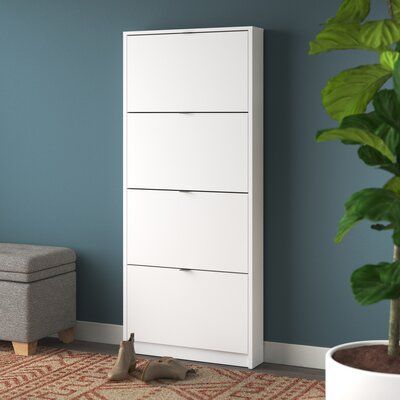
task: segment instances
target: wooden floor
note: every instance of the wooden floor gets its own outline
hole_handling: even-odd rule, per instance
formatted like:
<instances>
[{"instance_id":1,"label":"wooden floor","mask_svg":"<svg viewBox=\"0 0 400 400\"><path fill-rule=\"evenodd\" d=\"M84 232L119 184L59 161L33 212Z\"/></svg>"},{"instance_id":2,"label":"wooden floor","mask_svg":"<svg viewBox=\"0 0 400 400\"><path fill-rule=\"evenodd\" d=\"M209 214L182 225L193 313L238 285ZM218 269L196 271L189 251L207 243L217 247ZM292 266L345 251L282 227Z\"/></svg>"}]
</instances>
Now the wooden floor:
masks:
<instances>
[{"instance_id":1,"label":"wooden floor","mask_svg":"<svg viewBox=\"0 0 400 400\"><path fill-rule=\"evenodd\" d=\"M306 379L323 380L325 379L325 374L324 370L315 369L298 367L275 364L263 363L255 369L258 372L268 373L279 376L297 377ZM70 344L63 344L58 339L52 338L47 338L40 341L39 344L54 347L66 348L81 351L94 352L106 354L118 354L118 346L116 345L104 344L81 341L76 341ZM215 364L197 363L200 364L205 364L207 365L220 366ZM246 369L241 367L231 367L229 368L242 369ZM145 358L153 358L147 356Z\"/></svg>"}]
</instances>

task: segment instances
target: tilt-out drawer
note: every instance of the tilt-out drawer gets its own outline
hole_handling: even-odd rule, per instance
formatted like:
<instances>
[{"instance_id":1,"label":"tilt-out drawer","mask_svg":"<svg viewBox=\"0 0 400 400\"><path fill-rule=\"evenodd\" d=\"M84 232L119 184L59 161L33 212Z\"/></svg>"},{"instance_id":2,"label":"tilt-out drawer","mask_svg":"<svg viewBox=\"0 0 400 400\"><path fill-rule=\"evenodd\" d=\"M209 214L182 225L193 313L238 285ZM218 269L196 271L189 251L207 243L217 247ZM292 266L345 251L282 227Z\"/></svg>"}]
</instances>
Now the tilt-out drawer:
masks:
<instances>
[{"instance_id":1,"label":"tilt-out drawer","mask_svg":"<svg viewBox=\"0 0 400 400\"><path fill-rule=\"evenodd\" d=\"M184 192L160 190L127 190L127 264L145 265L247 273L248 269L248 195L234 193Z\"/></svg>"},{"instance_id":2,"label":"tilt-out drawer","mask_svg":"<svg viewBox=\"0 0 400 400\"><path fill-rule=\"evenodd\" d=\"M140 342L188 347L237 353L248 353L248 325L247 320L248 294L248 276L244 274L223 273L203 271L181 271L177 269L140 266L127 266L127 301L128 307L127 322L128 332L135 332L135 340Z\"/></svg>"}]
</instances>

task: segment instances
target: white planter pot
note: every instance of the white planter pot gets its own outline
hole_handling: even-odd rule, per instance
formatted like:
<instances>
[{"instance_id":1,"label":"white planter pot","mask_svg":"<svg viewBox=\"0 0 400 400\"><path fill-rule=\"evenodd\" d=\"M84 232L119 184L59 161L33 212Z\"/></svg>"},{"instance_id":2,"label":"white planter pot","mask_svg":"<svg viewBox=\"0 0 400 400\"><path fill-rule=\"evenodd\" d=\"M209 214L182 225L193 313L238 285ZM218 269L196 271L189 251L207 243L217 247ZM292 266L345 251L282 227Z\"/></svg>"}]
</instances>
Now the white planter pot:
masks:
<instances>
[{"instance_id":1,"label":"white planter pot","mask_svg":"<svg viewBox=\"0 0 400 400\"><path fill-rule=\"evenodd\" d=\"M387 344L387 341L366 341L350 343L335 347L329 350L326 355L326 400L400 400L400 374L393 374L374 372L357 369L343 365L335 361L332 356L336 351L349 348L364 346Z\"/></svg>"}]
</instances>

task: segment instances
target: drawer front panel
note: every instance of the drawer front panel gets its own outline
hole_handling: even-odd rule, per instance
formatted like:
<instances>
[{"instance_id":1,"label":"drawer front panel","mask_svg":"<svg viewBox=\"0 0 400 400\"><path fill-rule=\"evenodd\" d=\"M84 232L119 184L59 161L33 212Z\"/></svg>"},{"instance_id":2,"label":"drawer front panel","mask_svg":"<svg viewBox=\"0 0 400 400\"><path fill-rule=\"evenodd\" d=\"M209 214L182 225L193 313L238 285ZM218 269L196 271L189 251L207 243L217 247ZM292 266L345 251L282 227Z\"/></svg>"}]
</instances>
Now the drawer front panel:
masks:
<instances>
[{"instance_id":1,"label":"drawer front panel","mask_svg":"<svg viewBox=\"0 0 400 400\"><path fill-rule=\"evenodd\" d=\"M176 269L139 266L127 266L127 299L128 309L127 320L128 332L135 332L135 340L150 343L181 346L238 353L247 353L247 326L247 308L248 304L247 293L247 275L199 271L180 271Z\"/></svg>"},{"instance_id":2,"label":"drawer front panel","mask_svg":"<svg viewBox=\"0 0 400 400\"><path fill-rule=\"evenodd\" d=\"M231 114L207 113L179 114L175 113L137 113L128 115L127 124L127 186L131 188L176 189L185 189L211 191L247 192L248 188L247 184L248 170L247 162L248 146L248 114L236 113Z\"/></svg>"},{"instance_id":3,"label":"drawer front panel","mask_svg":"<svg viewBox=\"0 0 400 400\"><path fill-rule=\"evenodd\" d=\"M127 197L127 264L133 264L188 268L207 270L237 272L247 273L248 237L248 223L247 206L248 196L244 194L220 193L188 192L148 190L128 190Z\"/></svg>"},{"instance_id":4,"label":"drawer front panel","mask_svg":"<svg viewBox=\"0 0 400 400\"><path fill-rule=\"evenodd\" d=\"M248 33L244 31L222 32L187 34L144 35L129 36L127 40L127 111L136 112L148 111L153 112L161 111L166 112L189 111L215 111L242 112L248 111Z\"/></svg>"}]
</instances>

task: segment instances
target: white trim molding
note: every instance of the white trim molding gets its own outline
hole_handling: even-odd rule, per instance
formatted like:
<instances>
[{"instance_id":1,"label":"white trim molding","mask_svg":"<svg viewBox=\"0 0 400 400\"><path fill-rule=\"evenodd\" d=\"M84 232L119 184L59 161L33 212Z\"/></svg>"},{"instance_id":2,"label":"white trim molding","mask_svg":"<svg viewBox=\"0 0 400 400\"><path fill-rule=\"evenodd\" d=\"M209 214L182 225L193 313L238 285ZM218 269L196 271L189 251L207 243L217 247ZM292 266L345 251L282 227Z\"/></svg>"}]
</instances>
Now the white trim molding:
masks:
<instances>
[{"instance_id":1,"label":"white trim molding","mask_svg":"<svg viewBox=\"0 0 400 400\"><path fill-rule=\"evenodd\" d=\"M310 368L325 369L325 356L329 348L309 346L265 341L264 344L264 361L268 363L280 364Z\"/></svg>"},{"instance_id":2,"label":"white trim molding","mask_svg":"<svg viewBox=\"0 0 400 400\"><path fill-rule=\"evenodd\" d=\"M122 339L123 333L123 326L121 325L110 324L93 322L87 321L77 321L75 331L75 338L79 340L98 343L114 344L118 345Z\"/></svg>"},{"instance_id":3,"label":"white trim molding","mask_svg":"<svg viewBox=\"0 0 400 400\"><path fill-rule=\"evenodd\" d=\"M325 369L325 355L329 348L282 343L265 341L264 344L264 362L276 364L280 364L310 368ZM118 325L85 321L77 321L75 336L77 340L118 345L122 339L123 335L123 325Z\"/></svg>"}]
</instances>

